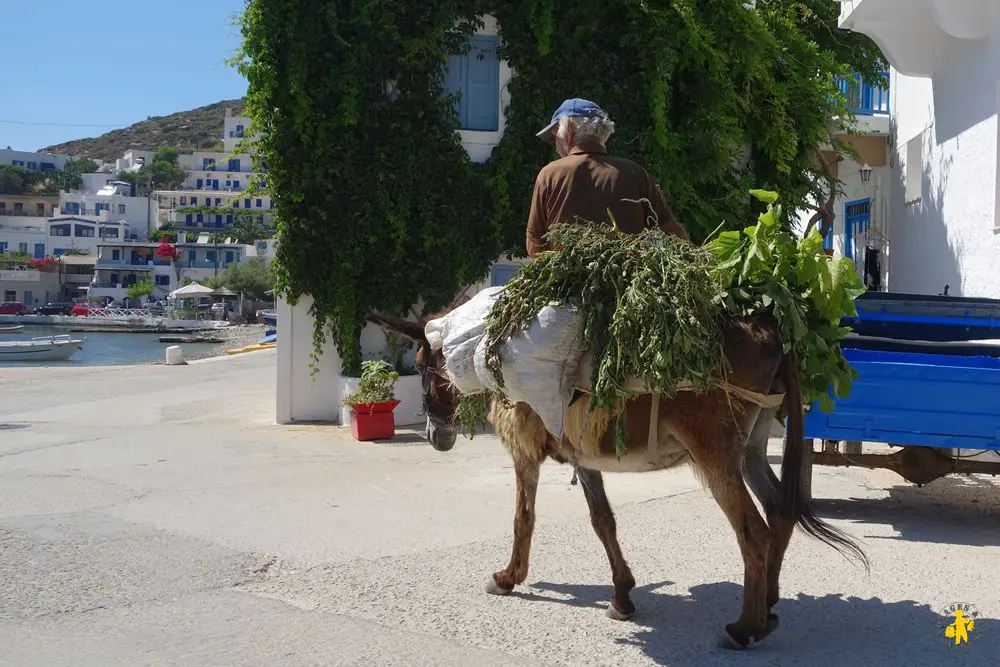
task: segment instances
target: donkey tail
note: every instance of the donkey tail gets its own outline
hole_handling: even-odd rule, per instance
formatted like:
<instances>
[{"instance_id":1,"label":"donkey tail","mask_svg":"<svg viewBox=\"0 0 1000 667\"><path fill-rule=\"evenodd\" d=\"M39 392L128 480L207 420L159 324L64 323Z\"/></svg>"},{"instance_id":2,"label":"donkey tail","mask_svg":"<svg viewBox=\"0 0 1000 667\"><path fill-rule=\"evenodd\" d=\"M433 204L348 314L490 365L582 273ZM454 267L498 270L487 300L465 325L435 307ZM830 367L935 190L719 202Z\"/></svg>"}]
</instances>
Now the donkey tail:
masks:
<instances>
[{"instance_id":1,"label":"donkey tail","mask_svg":"<svg viewBox=\"0 0 1000 667\"><path fill-rule=\"evenodd\" d=\"M806 466L812 463L805 458L802 394L797 361L793 351L789 351L782 360L781 374L786 386L785 404L787 415L787 432L781 468L779 513L785 518L796 523L809 535L829 545L846 557L855 557L869 573L870 563L864 551L845 533L822 521L812 513L803 480Z\"/></svg>"}]
</instances>

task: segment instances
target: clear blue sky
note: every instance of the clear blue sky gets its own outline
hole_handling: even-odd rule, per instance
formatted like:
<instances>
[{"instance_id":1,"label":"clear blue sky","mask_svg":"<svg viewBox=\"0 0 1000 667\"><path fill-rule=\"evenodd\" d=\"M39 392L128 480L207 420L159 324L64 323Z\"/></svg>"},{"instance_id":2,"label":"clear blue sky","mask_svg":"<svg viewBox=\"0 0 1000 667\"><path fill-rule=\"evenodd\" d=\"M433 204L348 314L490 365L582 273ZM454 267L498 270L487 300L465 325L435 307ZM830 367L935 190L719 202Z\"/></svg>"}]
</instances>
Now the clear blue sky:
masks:
<instances>
[{"instance_id":1,"label":"clear blue sky","mask_svg":"<svg viewBox=\"0 0 1000 667\"><path fill-rule=\"evenodd\" d=\"M224 61L239 47L241 37L233 19L244 8L244 0L143 0L121 3L95 3L82 0L2 0L3 33L0 47L0 147L30 151L69 140L91 137L143 120L148 116L160 116L242 96L246 94L246 80Z\"/></svg>"}]
</instances>

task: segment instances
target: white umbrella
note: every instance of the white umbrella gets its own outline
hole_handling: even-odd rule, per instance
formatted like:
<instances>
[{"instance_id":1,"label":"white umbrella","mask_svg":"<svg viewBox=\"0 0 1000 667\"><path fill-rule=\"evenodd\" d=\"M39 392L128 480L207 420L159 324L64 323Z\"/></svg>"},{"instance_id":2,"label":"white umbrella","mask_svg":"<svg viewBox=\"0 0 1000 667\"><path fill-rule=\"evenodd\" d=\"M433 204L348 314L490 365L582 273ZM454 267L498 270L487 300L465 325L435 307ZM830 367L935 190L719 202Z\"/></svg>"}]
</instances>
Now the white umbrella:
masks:
<instances>
[{"instance_id":1,"label":"white umbrella","mask_svg":"<svg viewBox=\"0 0 1000 667\"><path fill-rule=\"evenodd\" d=\"M171 292L168 297L175 299L192 298L211 295L215 292L212 289L195 282L189 284Z\"/></svg>"}]
</instances>

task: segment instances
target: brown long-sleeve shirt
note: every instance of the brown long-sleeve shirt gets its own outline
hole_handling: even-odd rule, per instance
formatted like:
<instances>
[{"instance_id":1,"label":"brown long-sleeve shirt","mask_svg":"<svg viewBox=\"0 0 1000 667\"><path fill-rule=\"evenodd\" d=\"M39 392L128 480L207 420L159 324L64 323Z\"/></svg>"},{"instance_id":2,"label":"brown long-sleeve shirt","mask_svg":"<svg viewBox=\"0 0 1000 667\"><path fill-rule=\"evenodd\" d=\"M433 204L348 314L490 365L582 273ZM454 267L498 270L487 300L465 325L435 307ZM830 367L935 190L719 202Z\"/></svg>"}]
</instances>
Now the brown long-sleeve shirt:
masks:
<instances>
[{"instance_id":1,"label":"brown long-sleeve shirt","mask_svg":"<svg viewBox=\"0 0 1000 667\"><path fill-rule=\"evenodd\" d=\"M550 248L544 239L545 234L556 224L576 218L594 222L609 222L608 213L609 208L620 229L627 233L639 233L649 225L648 218L655 212L659 228L688 240L688 234L676 220L647 171L633 161L608 155L602 147L585 147L576 147L565 157L550 163L541 169L536 179L527 226L526 248L530 257ZM646 199L651 203L623 201L627 199L635 200Z\"/></svg>"}]
</instances>

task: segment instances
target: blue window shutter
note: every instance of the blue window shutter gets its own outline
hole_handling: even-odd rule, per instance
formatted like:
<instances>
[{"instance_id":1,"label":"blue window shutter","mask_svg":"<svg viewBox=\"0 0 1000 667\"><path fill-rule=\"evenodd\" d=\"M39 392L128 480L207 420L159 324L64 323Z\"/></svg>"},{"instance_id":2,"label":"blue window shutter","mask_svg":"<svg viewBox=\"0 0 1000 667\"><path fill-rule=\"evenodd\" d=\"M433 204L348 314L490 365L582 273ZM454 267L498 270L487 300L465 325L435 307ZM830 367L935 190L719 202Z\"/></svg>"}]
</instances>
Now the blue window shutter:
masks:
<instances>
[{"instance_id":1,"label":"blue window shutter","mask_svg":"<svg viewBox=\"0 0 1000 667\"><path fill-rule=\"evenodd\" d=\"M198 189L202 189L204 183L203 179L198 178L196 182L196 188Z\"/></svg>"},{"instance_id":2,"label":"blue window shutter","mask_svg":"<svg viewBox=\"0 0 1000 667\"><path fill-rule=\"evenodd\" d=\"M499 59L497 53L499 42L498 37L476 36L471 39L471 48L466 57L466 75L465 88L467 104L463 126L465 129L481 131L497 131L499 123Z\"/></svg>"},{"instance_id":3,"label":"blue window shutter","mask_svg":"<svg viewBox=\"0 0 1000 667\"><path fill-rule=\"evenodd\" d=\"M192 219L193 215L189 213L187 214L186 215L186 222L187 224L191 224L193 220Z\"/></svg>"},{"instance_id":4,"label":"blue window shutter","mask_svg":"<svg viewBox=\"0 0 1000 667\"><path fill-rule=\"evenodd\" d=\"M201 222L203 222L203 215L202 213L198 213L196 217L196 221L200 223Z\"/></svg>"},{"instance_id":5,"label":"blue window shutter","mask_svg":"<svg viewBox=\"0 0 1000 667\"><path fill-rule=\"evenodd\" d=\"M466 78L465 74L466 68L466 60L464 56L458 55L448 56L444 85L445 89L451 94L459 93L460 97L455 104L455 113L458 117L460 121L460 127L464 127L466 115L465 110L467 103L467 97L464 83Z\"/></svg>"}]
</instances>

